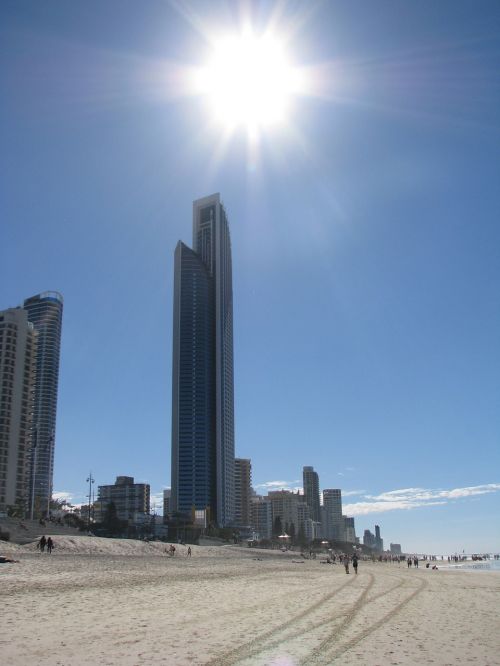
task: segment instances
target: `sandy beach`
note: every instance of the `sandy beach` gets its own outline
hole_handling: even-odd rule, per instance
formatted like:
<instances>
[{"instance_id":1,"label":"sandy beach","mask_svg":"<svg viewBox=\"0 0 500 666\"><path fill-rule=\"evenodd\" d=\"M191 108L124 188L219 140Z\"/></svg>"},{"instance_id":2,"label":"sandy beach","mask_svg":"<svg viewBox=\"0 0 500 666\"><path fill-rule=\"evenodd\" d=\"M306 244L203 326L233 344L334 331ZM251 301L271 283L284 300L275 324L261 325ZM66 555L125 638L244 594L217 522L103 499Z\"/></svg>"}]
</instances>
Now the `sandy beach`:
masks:
<instances>
[{"instance_id":1,"label":"sandy beach","mask_svg":"<svg viewBox=\"0 0 500 666\"><path fill-rule=\"evenodd\" d=\"M294 554L233 547L192 547L193 555L188 559L186 546L178 546L175 558L164 554L165 545L84 537L57 537L54 555L39 554L33 546L1 544L0 553L20 560L19 564L0 564L0 662L14 666L100 664L111 665L170 664L174 665L205 664L227 666L231 664L280 665L371 665L474 664L485 666L500 664L500 573L410 569L403 565L361 562L358 575L346 575L342 566L323 564L319 560L303 561Z\"/></svg>"}]
</instances>

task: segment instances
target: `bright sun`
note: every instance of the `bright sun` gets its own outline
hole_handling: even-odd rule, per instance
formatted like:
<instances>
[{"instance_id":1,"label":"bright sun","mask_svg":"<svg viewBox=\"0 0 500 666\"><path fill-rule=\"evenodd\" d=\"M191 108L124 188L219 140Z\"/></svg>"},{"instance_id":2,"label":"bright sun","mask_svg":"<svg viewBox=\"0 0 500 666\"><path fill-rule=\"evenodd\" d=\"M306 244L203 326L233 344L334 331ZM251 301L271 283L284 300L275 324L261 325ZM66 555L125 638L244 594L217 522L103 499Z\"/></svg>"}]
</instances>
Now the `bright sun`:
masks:
<instances>
[{"instance_id":1,"label":"bright sun","mask_svg":"<svg viewBox=\"0 0 500 666\"><path fill-rule=\"evenodd\" d=\"M242 124L250 130L256 130L265 126L281 123L285 120L292 96L298 89L298 76L296 70L289 65L283 48L279 41L269 36L256 37L251 32L239 36L222 39L215 44L213 53L207 65L197 72L197 90L208 99L217 120L226 127L232 128Z\"/></svg>"}]
</instances>

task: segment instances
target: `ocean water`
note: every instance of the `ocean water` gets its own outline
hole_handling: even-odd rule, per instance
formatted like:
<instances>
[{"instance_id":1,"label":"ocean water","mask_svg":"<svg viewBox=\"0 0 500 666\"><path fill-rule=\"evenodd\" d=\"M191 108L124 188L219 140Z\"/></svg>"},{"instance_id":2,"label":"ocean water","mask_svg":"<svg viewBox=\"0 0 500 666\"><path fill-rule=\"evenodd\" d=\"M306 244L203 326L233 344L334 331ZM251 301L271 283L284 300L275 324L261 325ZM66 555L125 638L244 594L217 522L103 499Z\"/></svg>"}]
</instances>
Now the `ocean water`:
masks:
<instances>
[{"instance_id":1,"label":"ocean water","mask_svg":"<svg viewBox=\"0 0 500 666\"><path fill-rule=\"evenodd\" d=\"M451 570L480 571L500 572L500 560L496 560L490 559L491 560L479 561L475 561L469 560L457 563L442 562L442 568Z\"/></svg>"}]
</instances>

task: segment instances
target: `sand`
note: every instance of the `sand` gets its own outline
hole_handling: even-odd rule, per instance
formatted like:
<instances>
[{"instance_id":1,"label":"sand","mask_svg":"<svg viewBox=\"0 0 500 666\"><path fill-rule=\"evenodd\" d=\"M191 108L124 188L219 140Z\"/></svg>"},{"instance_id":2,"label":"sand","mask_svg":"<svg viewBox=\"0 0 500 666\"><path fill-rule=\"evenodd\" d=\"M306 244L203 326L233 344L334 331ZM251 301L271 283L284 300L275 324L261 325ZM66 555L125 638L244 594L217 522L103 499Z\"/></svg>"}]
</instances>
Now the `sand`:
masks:
<instances>
[{"instance_id":1,"label":"sand","mask_svg":"<svg viewBox=\"0 0 500 666\"><path fill-rule=\"evenodd\" d=\"M53 556L38 553L34 546L0 545L0 552L21 559L21 564L0 564L0 663L15 666L101 664L140 665L145 664L282 665L440 665L473 664L489 666L500 665L500 573L433 570L423 568L416 570L393 564L361 563L358 575L346 575L341 565L320 564L320 560L302 561L294 554L235 547L193 547L193 557L186 557L187 547L178 546L175 558L163 554L164 545L85 537L57 538Z\"/></svg>"}]
</instances>

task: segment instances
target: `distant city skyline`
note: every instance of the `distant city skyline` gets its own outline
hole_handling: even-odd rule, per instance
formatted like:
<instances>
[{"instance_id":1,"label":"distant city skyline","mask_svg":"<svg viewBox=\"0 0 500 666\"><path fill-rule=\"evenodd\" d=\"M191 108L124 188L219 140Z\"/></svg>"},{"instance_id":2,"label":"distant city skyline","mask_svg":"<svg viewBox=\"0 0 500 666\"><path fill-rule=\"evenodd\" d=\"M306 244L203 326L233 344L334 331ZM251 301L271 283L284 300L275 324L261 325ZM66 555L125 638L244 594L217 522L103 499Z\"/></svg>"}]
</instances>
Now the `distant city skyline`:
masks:
<instances>
[{"instance_id":1,"label":"distant city skyline","mask_svg":"<svg viewBox=\"0 0 500 666\"><path fill-rule=\"evenodd\" d=\"M191 245L189 202L204 193L221 192L230 217L234 279L234 442L236 455L251 462L255 490L303 487L303 466L312 466L319 475L321 489L342 489L344 515L355 516L357 536L379 524L386 544L399 543L410 552L500 551L500 465L500 307L500 196L498 178L500 123L498 3L487 0L408 3L396 9L389 0L355 6L339 3L244 5L224 2L124 4L111 0L89 9L86 3L29 2L0 5L2 125L0 197L3 224L0 245L0 309L20 306L28 295L55 289L64 295L53 493L84 504L90 469L98 485L112 484L116 476L131 474L138 483L149 483L157 507L170 480L173 283L172 256L178 241ZM218 78L216 54L225 35L239 35L246 23L252 25L255 46L268 27L282 47L289 77L283 113L254 123L247 111L267 112L228 103L232 118L216 118L208 90L192 90L193 75L203 73ZM214 89L222 106L233 91L219 80Z\"/></svg>"}]
</instances>

